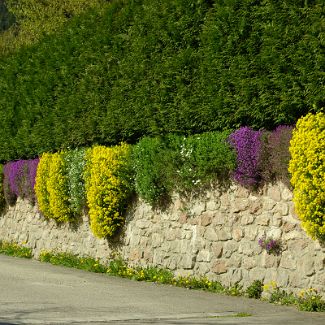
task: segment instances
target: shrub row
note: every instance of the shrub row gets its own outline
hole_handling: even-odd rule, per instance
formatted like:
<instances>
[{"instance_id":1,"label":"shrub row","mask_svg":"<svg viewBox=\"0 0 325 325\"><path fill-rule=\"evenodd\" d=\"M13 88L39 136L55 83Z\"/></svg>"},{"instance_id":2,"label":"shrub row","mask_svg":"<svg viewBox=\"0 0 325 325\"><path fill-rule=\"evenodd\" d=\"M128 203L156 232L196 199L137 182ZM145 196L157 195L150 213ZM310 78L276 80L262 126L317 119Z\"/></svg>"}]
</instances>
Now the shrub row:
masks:
<instances>
[{"instance_id":1,"label":"shrub row","mask_svg":"<svg viewBox=\"0 0 325 325\"><path fill-rule=\"evenodd\" d=\"M172 136L153 138L144 138L135 146L124 144L112 147L96 146L89 149L78 149L51 154L46 152L40 159L12 162L7 163L4 167L4 190L6 201L11 205L18 196L35 200L33 189L35 182L36 167L38 164L35 190L40 211L46 216L61 221L75 221L87 204L93 233L99 237L113 236L124 222L126 208L134 189L146 201L152 205L166 203L174 191L185 195L210 185L215 181L225 181L231 176L240 184L253 189L265 183L279 180L289 185L290 176L288 171L289 159L297 213L303 221L303 226L313 238L324 239L324 192L323 183L325 171L324 155L325 117L324 112L316 115L308 115L298 122L290 148L292 159L290 160L289 144L293 128L288 126L281 126L272 132L256 131L248 127L244 127L230 134L226 132L210 132L188 137Z\"/></svg>"},{"instance_id":2,"label":"shrub row","mask_svg":"<svg viewBox=\"0 0 325 325\"><path fill-rule=\"evenodd\" d=\"M0 59L0 137L2 141L0 161L34 157L43 153L96 144L113 145L123 141L134 143L144 136L165 136L169 134L191 135L211 131L233 130L243 125L249 125L255 129L271 129L282 124L293 124L301 116L310 111L319 111L324 104L324 45L323 28L324 7L321 0L309 1L254 1L152 0L120 1L111 2L101 10L91 10L67 20L63 27L52 34L39 38L39 42Z\"/></svg>"}]
</instances>

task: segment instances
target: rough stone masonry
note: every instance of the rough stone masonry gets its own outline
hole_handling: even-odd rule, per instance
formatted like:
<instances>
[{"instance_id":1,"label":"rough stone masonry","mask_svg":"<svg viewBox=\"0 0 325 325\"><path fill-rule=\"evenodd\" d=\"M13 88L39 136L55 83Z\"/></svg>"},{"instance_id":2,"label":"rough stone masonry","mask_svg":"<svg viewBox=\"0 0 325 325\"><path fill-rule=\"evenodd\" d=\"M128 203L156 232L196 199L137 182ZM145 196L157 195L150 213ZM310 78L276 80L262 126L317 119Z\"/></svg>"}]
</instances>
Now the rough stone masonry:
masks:
<instances>
[{"instance_id":1,"label":"rough stone masonry","mask_svg":"<svg viewBox=\"0 0 325 325\"><path fill-rule=\"evenodd\" d=\"M98 239L93 236L90 230L88 217L84 215L77 226L66 225L58 225L52 220L47 220L39 214L37 208L22 200L18 200L17 204L0 217L0 240L12 241L31 247L36 259L42 250L54 250L74 253L84 256L88 255L106 262L114 256L120 256L132 265L151 265L170 269L178 275L206 276L213 280L218 280L226 286L238 282L246 288L255 280L274 281L281 287L294 292L311 287L316 288L325 297L325 247L307 236L294 212L292 200L292 192L281 183L266 186L258 193L253 193L238 185L233 184L225 190L216 187L197 197L183 199L176 195L167 210L156 210L139 199L129 208L125 226L120 236L114 240ZM270 237L281 241L282 252L278 255L270 255L258 245L258 239L264 236Z\"/></svg>"}]
</instances>

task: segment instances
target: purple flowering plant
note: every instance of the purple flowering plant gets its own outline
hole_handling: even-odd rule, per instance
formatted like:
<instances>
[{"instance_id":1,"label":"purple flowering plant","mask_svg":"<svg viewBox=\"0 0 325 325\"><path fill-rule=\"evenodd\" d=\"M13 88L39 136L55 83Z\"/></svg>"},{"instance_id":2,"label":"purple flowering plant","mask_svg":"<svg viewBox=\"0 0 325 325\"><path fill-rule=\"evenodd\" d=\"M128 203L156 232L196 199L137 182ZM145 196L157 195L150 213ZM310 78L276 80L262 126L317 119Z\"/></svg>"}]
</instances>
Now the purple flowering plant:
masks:
<instances>
[{"instance_id":1,"label":"purple flowering plant","mask_svg":"<svg viewBox=\"0 0 325 325\"><path fill-rule=\"evenodd\" d=\"M15 204L17 197L25 198L34 204L35 200L35 193L34 188L37 168L39 161L38 157L35 159L25 160L21 160L10 162L4 165L3 170L4 177L3 184L4 190L4 194L6 201L9 205Z\"/></svg>"},{"instance_id":2,"label":"purple flowering plant","mask_svg":"<svg viewBox=\"0 0 325 325\"><path fill-rule=\"evenodd\" d=\"M262 131L255 131L248 127L242 127L230 135L228 140L230 144L235 150L237 154L237 167L233 175L234 179L240 184L247 187L254 187L258 185L261 181L261 177L259 167L259 163L262 143L261 140L262 135Z\"/></svg>"},{"instance_id":3,"label":"purple flowering plant","mask_svg":"<svg viewBox=\"0 0 325 325\"><path fill-rule=\"evenodd\" d=\"M279 255L281 252L281 242L278 240L271 238L263 237L258 240L258 242L259 246L264 249L265 249L268 254Z\"/></svg>"}]
</instances>

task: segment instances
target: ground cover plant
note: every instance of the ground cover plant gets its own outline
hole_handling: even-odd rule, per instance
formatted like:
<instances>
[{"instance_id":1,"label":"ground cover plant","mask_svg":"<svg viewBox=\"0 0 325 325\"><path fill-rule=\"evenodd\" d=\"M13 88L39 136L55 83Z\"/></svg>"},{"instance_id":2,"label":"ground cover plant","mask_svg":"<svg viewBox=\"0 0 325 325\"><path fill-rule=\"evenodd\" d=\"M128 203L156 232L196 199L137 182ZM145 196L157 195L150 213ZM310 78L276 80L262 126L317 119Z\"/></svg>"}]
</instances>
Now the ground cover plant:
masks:
<instances>
[{"instance_id":1,"label":"ground cover plant","mask_svg":"<svg viewBox=\"0 0 325 325\"><path fill-rule=\"evenodd\" d=\"M207 291L235 296L245 296L256 299L263 299L273 303L284 305L296 305L299 310L308 311L325 312L325 302L316 290L312 288L305 290L301 290L298 295L283 290L273 281L264 285L262 281L256 280L245 289L237 283L229 287L225 287L218 281L212 281L205 277L198 278L190 276L175 276L170 270L166 269L148 266L149 267L130 266L120 258L115 258L110 261L108 265L102 264L100 261L90 257L80 257L71 253L61 253L53 251L43 251L40 255L41 262L48 262L57 265L62 265L99 273L105 273L109 275L119 276L137 281L145 281L171 285L193 289L198 289ZM261 297L264 291L269 296L266 298Z\"/></svg>"},{"instance_id":2,"label":"ground cover plant","mask_svg":"<svg viewBox=\"0 0 325 325\"><path fill-rule=\"evenodd\" d=\"M22 246L17 244L18 243L14 243L2 241L0 239L0 254L4 254L10 256L28 258L32 258L32 252L31 248Z\"/></svg>"}]
</instances>

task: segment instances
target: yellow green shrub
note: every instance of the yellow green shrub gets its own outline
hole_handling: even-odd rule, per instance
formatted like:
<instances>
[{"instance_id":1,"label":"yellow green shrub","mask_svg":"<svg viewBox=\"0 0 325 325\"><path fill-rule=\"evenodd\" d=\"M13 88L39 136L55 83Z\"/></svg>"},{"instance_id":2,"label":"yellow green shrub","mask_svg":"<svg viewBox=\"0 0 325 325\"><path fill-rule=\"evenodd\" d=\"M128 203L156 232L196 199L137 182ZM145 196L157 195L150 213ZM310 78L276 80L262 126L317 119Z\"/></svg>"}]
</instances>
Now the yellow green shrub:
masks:
<instances>
[{"instance_id":1,"label":"yellow green shrub","mask_svg":"<svg viewBox=\"0 0 325 325\"><path fill-rule=\"evenodd\" d=\"M128 200L132 191L132 183L130 157L130 146L124 144L113 147L96 146L86 151L86 170L85 174L86 182L86 194L89 211L90 223L91 230L97 237L102 238L114 235L119 228L124 224L124 213L127 206Z\"/></svg>"},{"instance_id":2,"label":"yellow green shrub","mask_svg":"<svg viewBox=\"0 0 325 325\"><path fill-rule=\"evenodd\" d=\"M49 1L39 0L6 0L6 5L8 10L14 17L17 22L8 29L0 34L0 55L7 54L12 52L26 45L30 45L36 42L45 35L54 33L58 30L70 19L75 15L79 15L92 8L96 8L99 9L105 6L106 0L63 0L53 0Z\"/></svg>"},{"instance_id":3,"label":"yellow green shrub","mask_svg":"<svg viewBox=\"0 0 325 325\"><path fill-rule=\"evenodd\" d=\"M294 188L294 199L295 209L299 217L302 221L302 226L313 239L325 240L325 114L321 112L315 115L310 114L298 120L290 145L291 159L289 165L289 171L292 175L291 182Z\"/></svg>"},{"instance_id":4,"label":"yellow green shrub","mask_svg":"<svg viewBox=\"0 0 325 325\"><path fill-rule=\"evenodd\" d=\"M64 222L73 221L73 214L70 207L70 201L68 187L68 180L64 158L64 152L51 154L47 153L43 154L40 160L37 172L35 189L39 210L43 213L45 217L53 218L59 222Z\"/></svg>"},{"instance_id":5,"label":"yellow green shrub","mask_svg":"<svg viewBox=\"0 0 325 325\"><path fill-rule=\"evenodd\" d=\"M50 211L49 200L49 195L47 182L49 173L52 154L46 153L44 153L40 158L39 164L37 169L35 187L35 192L37 200L38 208L42 213L45 216L49 218L53 217Z\"/></svg>"}]
</instances>

